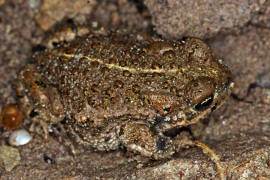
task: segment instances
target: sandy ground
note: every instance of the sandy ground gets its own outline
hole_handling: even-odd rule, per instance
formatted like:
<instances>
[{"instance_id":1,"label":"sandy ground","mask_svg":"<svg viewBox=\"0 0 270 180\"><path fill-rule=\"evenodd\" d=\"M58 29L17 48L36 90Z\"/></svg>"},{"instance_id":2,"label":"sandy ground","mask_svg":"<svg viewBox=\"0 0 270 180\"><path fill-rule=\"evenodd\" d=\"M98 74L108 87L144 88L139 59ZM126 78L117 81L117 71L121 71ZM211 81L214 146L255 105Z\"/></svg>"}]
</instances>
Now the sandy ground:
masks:
<instances>
[{"instance_id":1,"label":"sandy ground","mask_svg":"<svg viewBox=\"0 0 270 180\"><path fill-rule=\"evenodd\" d=\"M74 22L90 24L97 21L103 26L107 28L125 29L130 32L143 31L153 33L157 33L165 38L180 39L184 36L194 36L204 38L210 45L216 58L221 59L233 72L235 85L232 95L223 107L218 110L210 117L204 132L199 139L209 146L220 158L223 170L222 174L229 179L270 179L270 57L270 34L269 23L270 1L237 1L227 1L223 3L219 1L205 1L201 3L197 1L168 1L146 0L144 5L140 0L87 1L83 0L69 3L62 0L53 1L45 0L0 0L0 107L16 102L13 82L19 69L31 60L31 55L39 49L39 45L56 24L71 18ZM4 162L0 163L0 179L216 179L221 176L216 164L212 160L209 155L204 153L197 147L192 147L179 152L170 160L145 162L141 159L134 160L122 150L111 152L96 152L78 147L81 152L76 156L72 156L64 145L60 143L52 136L46 141L32 132L33 139L29 144L16 148L21 156L19 162L11 171L7 171ZM8 145L7 140L11 132L0 127L0 139L1 145Z\"/></svg>"}]
</instances>

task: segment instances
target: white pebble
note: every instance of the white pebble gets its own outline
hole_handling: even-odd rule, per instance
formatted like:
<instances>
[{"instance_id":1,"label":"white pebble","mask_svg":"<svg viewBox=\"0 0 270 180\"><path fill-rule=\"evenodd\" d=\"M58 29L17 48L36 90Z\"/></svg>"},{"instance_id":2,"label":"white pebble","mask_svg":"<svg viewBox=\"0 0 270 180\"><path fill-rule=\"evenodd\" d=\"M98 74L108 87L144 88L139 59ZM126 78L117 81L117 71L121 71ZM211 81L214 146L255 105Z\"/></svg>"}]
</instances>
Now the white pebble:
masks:
<instances>
[{"instance_id":1,"label":"white pebble","mask_svg":"<svg viewBox=\"0 0 270 180\"><path fill-rule=\"evenodd\" d=\"M15 146L19 146L27 144L32 138L32 137L26 130L22 129L18 130L13 131L9 138L9 144Z\"/></svg>"}]
</instances>

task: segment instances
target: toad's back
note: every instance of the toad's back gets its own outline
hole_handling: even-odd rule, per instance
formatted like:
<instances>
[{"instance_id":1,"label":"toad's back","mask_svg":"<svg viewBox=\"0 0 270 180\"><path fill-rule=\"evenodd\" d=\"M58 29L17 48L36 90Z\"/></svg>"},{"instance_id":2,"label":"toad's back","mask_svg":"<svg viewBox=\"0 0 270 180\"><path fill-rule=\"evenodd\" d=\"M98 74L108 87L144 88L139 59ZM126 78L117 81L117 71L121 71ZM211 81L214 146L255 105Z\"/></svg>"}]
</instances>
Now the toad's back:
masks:
<instances>
[{"instance_id":1,"label":"toad's back","mask_svg":"<svg viewBox=\"0 0 270 180\"><path fill-rule=\"evenodd\" d=\"M212 88L220 88L224 86L227 81L229 71L212 58L211 52L208 46L199 39L189 38L181 42L170 42L158 40L140 41L135 40L132 36L118 36L114 35L106 36L96 36L90 35L85 39L80 39L74 42L70 45L57 48L49 52L45 52L37 55L38 68L38 73L40 73L40 82L34 82L41 85L48 85L56 88L60 95L63 105L64 111L68 116L72 115L83 122L87 119L91 118L92 120L102 118L117 117L129 114L139 117L154 117L157 113L161 115L169 114L174 112L174 110L183 111L193 104L194 98L194 93L191 87L192 83L197 84L202 80L205 85L210 79Z\"/></svg>"}]
</instances>

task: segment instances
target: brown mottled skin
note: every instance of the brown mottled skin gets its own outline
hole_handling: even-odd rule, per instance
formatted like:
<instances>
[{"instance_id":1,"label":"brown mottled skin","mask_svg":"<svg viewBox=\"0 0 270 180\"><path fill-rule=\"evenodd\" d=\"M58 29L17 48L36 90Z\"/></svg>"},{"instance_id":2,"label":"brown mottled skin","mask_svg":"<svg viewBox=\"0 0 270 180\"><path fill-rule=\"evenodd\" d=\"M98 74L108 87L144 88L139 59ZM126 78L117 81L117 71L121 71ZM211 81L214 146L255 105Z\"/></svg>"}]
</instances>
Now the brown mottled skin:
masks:
<instances>
[{"instance_id":1,"label":"brown mottled skin","mask_svg":"<svg viewBox=\"0 0 270 180\"><path fill-rule=\"evenodd\" d=\"M181 41L171 41L147 39L138 41L138 36L111 33L107 35L98 35L90 34L86 37L78 39L72 42L44 52L36 54L34 63L26 66L18 75L18 86L17 90L21 108L27 116L42 126L46 137L52 124L64 124L65 129L77 143L103 151L113 150L123 146L129 150L156 159L167 158L179 150L181 139L177 138L181 128L198 122L219 106L230 93L231 75L228 69L213 59L210 48L201 40L192 37Z\"/></svg>"}]
</instances>

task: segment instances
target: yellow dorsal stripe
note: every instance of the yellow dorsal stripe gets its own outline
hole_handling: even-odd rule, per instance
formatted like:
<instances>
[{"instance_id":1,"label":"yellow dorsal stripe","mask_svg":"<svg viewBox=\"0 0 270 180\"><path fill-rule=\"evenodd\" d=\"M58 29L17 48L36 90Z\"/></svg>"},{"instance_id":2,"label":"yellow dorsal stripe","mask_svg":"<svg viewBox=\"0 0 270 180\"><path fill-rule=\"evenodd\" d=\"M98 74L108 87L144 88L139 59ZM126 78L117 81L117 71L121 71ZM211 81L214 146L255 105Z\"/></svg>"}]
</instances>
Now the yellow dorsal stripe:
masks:
<instances>
[{"instance_id":1,"label":"yellow dorsal stripe","mask_svg":"<svg viewBox=\"0 0 270 180\"><path fill-rule=\"evenodd\" d=\"M152 69L136 68L132 68L125 66L124 67L114 64L105 63L104 60L102 60L98 58L92 58L85 56L81 55L65 54L63 55L66 57L83 58L87 59L89 62L93 62L96 61L101 64L106 66L107 67L111 69L117 69L123 71L128 71L132 73L175 73L179 71L179 69L169 69L171 70L163 69Z\"/></svg>"}]
</instances>

